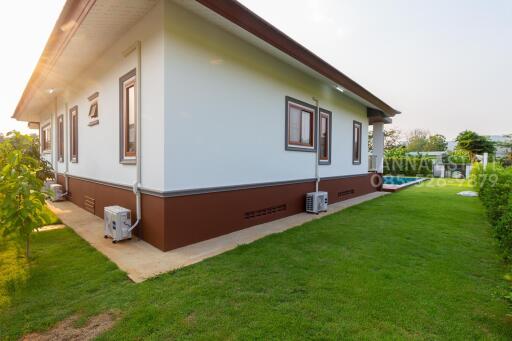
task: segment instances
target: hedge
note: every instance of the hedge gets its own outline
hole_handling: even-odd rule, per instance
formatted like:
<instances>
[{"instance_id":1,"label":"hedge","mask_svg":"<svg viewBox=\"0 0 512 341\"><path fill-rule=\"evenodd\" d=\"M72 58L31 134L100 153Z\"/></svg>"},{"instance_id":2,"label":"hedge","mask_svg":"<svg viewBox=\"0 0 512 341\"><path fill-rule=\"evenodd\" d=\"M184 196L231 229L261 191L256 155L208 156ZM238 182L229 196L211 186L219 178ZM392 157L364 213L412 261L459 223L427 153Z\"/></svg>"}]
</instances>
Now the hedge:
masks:
<instances>
[{"instance_id":1,"label":"hedge","mask_svg":"<svg viewBox=\"0 0 512 341\"><path fill-rule=\"evenodd\" d=\"M505 258L512 259L512 168L504 168L497 164L490 164L485 171L480 164L473 166L471 178L482 202L486 209L489 220L493 227L495 236L504 254Z\"/></svg>"}]
</instances>

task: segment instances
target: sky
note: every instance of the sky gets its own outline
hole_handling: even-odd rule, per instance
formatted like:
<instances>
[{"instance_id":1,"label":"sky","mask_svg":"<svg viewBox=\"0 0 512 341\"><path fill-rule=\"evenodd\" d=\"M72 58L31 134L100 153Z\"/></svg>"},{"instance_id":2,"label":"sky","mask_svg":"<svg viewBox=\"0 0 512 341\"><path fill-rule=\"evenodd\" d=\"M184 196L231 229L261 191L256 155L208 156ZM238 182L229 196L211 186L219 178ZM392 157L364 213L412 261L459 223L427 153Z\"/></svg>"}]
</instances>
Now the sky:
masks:
<instances>
[{"instance_id":1,"label":"sky","mask_svg":"<svg viewBox=\"0 0 512 341\"><path fill-rule=\"evenodd\" d=\"M462 130L469 129L488 135L512 133L512 114L509 103L512 93L512 1L507 0L266 0L241 0L245 5L395 108L403 113L394 119L393 128L398 128L405 134L418 128L445 135L451 140ZM26 124L9 119L34 68L63 4L64 0L26 0L6 2L0 12L0 40L3 44L2 50L10 52L0 54L0 65L4 79L0 84L0 133L15 129L26 131Z\"/></svg>"},{"instance_id":2,"label":"sky","mask_svg":"<svg viewBox=\"0 0 512 341\"><path fill-rule=\"evenodd\" d=\"M512 1L508 0L271 0L241 0L245 5L291 37L296 40L402 113L399 117L395 118L393 126L406 133L419 128L442 134L452 140L461 130L470 129L486 135L512 133L512 112L508 103L512 97Z\"/></svg>"},{"instance_id":3,"label":"sky","mask_svg":"<svg viewBox=\"0 0 512 341\"><path fill-rule=\"evenodd\" d=\"M63 6L65 0L24 0L22 1L5 1L0 4L0 40L2 44L0 56L0 73L3 79L0 83L0 133L5 133L12 130L16 130L28 133L38 131L28 130L26 122L18 122L11 117L26 85L34 69Z\"/></svg>"}]
</instances>

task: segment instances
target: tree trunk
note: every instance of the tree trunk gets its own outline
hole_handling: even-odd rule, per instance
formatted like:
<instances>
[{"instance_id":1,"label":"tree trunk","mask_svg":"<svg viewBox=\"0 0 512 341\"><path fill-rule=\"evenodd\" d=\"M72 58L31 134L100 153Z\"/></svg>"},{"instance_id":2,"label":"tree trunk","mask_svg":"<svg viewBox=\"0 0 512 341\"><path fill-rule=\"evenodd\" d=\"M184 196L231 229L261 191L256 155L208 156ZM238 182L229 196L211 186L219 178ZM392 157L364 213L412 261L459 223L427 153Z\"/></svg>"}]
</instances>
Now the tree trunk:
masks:
<instances>
[{"instance_id":1,"label":"tree trunk","mask_svg":"<svg viewBox=\"0 0 512 341\"><path fill-rule=\"evenodd\" d=\"M27 237L26 242L26 258L29 259L30 259L31 255L30 254L30 237Z\"/></svg>"}]
</instances>

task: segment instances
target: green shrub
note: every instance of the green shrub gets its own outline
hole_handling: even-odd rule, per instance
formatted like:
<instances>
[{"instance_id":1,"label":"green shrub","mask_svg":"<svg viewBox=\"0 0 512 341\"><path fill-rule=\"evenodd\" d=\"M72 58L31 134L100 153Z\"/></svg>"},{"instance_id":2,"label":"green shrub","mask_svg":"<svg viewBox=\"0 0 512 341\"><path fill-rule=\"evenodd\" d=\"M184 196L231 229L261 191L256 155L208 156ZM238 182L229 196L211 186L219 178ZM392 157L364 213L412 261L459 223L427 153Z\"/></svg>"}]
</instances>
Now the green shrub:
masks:
<instances>
[{"instance_id":1,"label":"green shrub","mask_svg":"<svg viewBox=\"0 0 512 341\"><path fill-rule=\"evenodd\" d=\"M512 204L509 204L505 212L497 223L495 227L495 235L504 254L504 257L508 259L512 259Z\"/></svg>"},{"instance_id":2,"label":"green shrub","mask_svg":"<svg viewBox=\"0 0 512 341\"><path fill-rule=\"evenodd\" d=\"M443 156L443 162L445 163L458 164L467 164L471 162L471 160L467 152L458 150L455 150L457 151L447 153L447 154Z\"/></svg>"},{"instance_id":3,"label":"green shrub","mask_svg":"<svg viewBox=\"0 0 512 341\"><path fill-rule=\"evenodd\" d=\"M495 237L503 254L503 258L508 261L512 261L512 168L504 168L500 165L496 163L492 163L484 170L482 164L475 164L472 169L471 180L479 194L480 199L487 210L487 214L491 223L492 223ZM512 305L512 285L508 293L505 297ZM512 274L508 274L504 277L512 284Z\"/></svg>"},{"instance_id":4,"label":"green shrub","mask_svg":"<svg viewBox=\"0 0 512 341\"><path fill-rule=\"evenodd\" d=\"M433 175L433 161L427 158L405 157L386 157L384 161L384 173L388 175L394 175L417 176L426 176L428 177Z\"/></svg>"},{"instance_id":5,"label":"green shrub","mask_svg":"<svg viewBox=\"0 0 512 341\"><path fill-rule=\"evenodd\" d=\"M493 164L488 166L486 170L479 169L475 171L474 179L481 199L487 210L487 214L492 225L495 226L505 213L510 209L509 204L511 202L512 184L512 169L506 169Z\"/></svg>"}]
</instances>

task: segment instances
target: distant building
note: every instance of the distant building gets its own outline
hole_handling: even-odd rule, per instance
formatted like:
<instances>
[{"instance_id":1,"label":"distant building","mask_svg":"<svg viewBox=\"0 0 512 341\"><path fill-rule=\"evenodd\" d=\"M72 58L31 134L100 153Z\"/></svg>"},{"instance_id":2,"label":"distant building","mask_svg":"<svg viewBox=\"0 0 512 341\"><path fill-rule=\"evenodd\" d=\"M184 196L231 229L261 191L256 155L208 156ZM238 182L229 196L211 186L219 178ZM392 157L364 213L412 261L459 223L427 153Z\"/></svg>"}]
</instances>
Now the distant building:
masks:
<instances>
[{"instance_id":1,"label":"distant building","mask_svg":"<svg viewBox=\"0 0 512 341\"><path fill-rule=\"evenodd\" d=\"M442 162L443 156L448 153L445 151L429 151L427 152L410 152L406 153L407 156L416 157L421 157L438 160Z\"/></svg>"},{"instance_id":2,"label":"distant building","mask_svg":"<svg viewBox=\"0 0 512 341\"><path fill-rule=\"evenodd\" d=\"M509 141L510 141L510 137L509 137L505 135L493 135L489 136L486 136L492 141L498 143L503 143ZM497 145L496 152L496 157L499 158L505 157L511 153L511 148L499 147L501 146Z\"/></svg>"}]
</instances>

